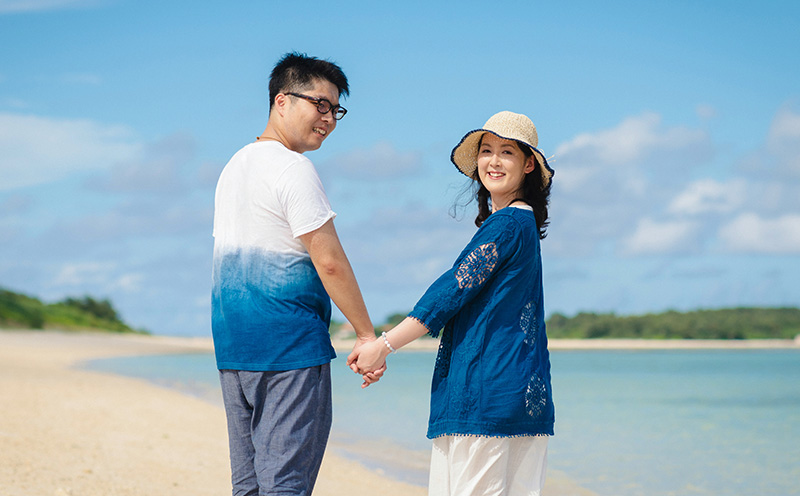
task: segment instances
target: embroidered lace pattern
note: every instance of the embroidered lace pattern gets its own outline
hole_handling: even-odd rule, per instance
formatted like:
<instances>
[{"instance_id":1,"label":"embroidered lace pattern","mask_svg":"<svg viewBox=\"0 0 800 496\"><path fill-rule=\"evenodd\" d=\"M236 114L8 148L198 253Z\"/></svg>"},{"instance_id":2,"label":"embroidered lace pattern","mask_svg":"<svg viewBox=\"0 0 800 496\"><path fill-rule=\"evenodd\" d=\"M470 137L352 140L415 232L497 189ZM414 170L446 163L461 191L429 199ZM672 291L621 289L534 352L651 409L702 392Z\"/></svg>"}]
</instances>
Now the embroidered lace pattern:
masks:
<instances>
[{"instance_id":1,"label":"embroidered lace pattern","mask_svg":"<svg viewBox=\"0 0 800 496\"><path fill-rule=\"evenodd\" d=\"M460 263L454 274L459 289L475 288L485 283L492 273L497 264L498 254L495 243L491 242L479 246L472 250ZM435 372L441 377L447 377L452 353L452 333L445 329L440 344L436 361ZM460 295L444 287L436 298L440 305L445 308L453 306ZM462 350L462 353L474 353L474 350Z\"/></svg>"},{"instance_id":2,"label":"embroidered lace pattern","mask_svg":"<svg viewBox=\"0 0 800 496\"><path fill-rule=\"evenodd\" d=\"M530 300L523 308L520 318L520 325L521 329L525 335L524 342L533 348L535 344L538 327L538 323L535 312L534 302Z\"/></svg>"},{"instance_id":3,"label":"embroidered lace pattern","mask_svg":"<svg viewBox=\"0 0 800 496\"><path fill-rule=\"evenodd\" d=\"M435 374L442 378L447 377L450 367L450 363L452 352L452 331L446 327L441 338L435 365Z\"/></svg>"},{"instance_id":4,"label":"embroidered lace pattern","mask_svg":"<svg viewBox=\"0 0 800 496\"><path fill-rule=\"evenodd\" d=\"M543 415L547 400L547 392L545 382L536 374L534 374L529 381L526 391L526 410L528 415L535 418Z\"/></svg>"},{"instance_id":5,"label":"embroidered lace pattern","mask_svg":"<svg viewBox=\"0 0 800 496\"><path fill-rule=\"evenodd\" d=\"M489 277L497 264L498 254L495 243L491 242L477 247L468 255L463 259L455 273L459 288L471 288L482 285Z\"/></svg>"}]
</instances>

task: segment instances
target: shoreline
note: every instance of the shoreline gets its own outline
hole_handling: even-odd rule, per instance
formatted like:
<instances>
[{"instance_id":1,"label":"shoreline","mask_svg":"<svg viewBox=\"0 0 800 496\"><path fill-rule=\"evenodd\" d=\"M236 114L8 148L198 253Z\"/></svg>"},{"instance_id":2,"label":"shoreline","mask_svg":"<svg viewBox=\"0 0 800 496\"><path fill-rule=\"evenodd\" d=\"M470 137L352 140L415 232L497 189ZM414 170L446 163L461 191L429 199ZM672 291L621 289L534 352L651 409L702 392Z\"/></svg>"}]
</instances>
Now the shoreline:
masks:
<instances>
[{"instance_id":1,"label":"shoreline","mask_svg":"<svg viewBox=\"0 0 800 496\"><path fill-rule=\"evenodd\" d=\"M552 351L603 350L691 350L695 349L700 350L779 349L800 349L800 336L794 340L788 339L715 340L673 339L548 339L548 349ZM400 351L438 351L439 341L435 339L416 340L404 347ZM348 354L352 348L354 340L350 339L333 339L333 345L338 353Z\"/></svg>"},{"instance_id":2,"label":"shoreline","mask_svg":"<svg viewBox=\"0 0 800 496\"><path fill-rule=\"evenodd\" d=\"M797 338L793 340L787 339L713 340L689 339L549 339L548 344L548 349L553 350L713 350L768 349L800 349L800 339Z\"/></svg>"},{"instance_id":3,"label":"shoreline","mask_svg":"<svg viewBox=\"0 0 800 496\"><path fill-rule=\"evenodd\" d=\"M711 340L695 339L638 339L628 338L566 339L562 338L548 339L548 350L632 350L717 349L721 350L734 349L800 349L800 334L794 339L744 339L740 340L728 339ZM51 333L67 335L112 336L119 336L132 343L147 343L148 348L155 344L168 348L159 351L163 353L177 352L181 353L204 352L213 353L214 347L212 338L199 336L180 336L115 333L107 333L100 331L68 331L56 330L0 329L0 333L21 333L44 334ZM421 339L412 342L401 349L405 351L438 351L439 339ZM351 338L343 339L332 338L332 345L340 356L346 357L352 349L355 340ZM133 352L124 354L137 354Z\"/></svg>"},{"instance_id":4,"label":"shoreline","mask_svg":"<svg viewBox=\"0 0 800 496\"><path fill-rule=\"evenodd\" d=\"M0 410L0 485L8 496L33 494L76 495L224 494L230 491L227 437L224 409L201 399L139 379L80 369L80 363L94 359L146 355L213 352L212 338L163 336L66 331L0 330L0 387L9 399ZM325 457L314 495L325 496L378 493L390 496L426 494L426 488L392 479L381 471L368 467L331 445ZM550 350L748 349L799 349L800 343L790 340L726 341L551 340ZM548 496L593 495L556 470L549 470L545 492ZM421 340L404 349L434 351L439 347L436 340ZM353 339L333 341L340 359L345 359L353 344Z\"/></svg>"}]
</instances>

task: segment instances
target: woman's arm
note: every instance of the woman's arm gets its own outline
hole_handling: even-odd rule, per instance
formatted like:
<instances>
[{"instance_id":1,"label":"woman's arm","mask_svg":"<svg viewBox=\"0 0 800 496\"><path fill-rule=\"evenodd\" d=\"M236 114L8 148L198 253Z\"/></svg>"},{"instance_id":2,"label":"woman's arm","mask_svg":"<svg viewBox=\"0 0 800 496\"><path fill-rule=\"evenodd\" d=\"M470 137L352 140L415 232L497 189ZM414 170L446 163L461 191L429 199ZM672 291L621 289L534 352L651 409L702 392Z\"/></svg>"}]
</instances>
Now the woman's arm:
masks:
<instances>
[{"instance_id":1,"label":"woman's arm","mask_svg":"<svg viewBox=\"0 0 800 496\"><path fill-rule=\"evenodd\" d=\"M517 250L520 233L519 223L503 215L488 219L481 227L461 254L452 268L440 276L427 290L417 303L409 316L385 335L389 345L382 339L362 345L360 349L354 350L348 358L347 363L354 372L364 375L365 383L370 381L372 372L385 364L385 359L391 351L389 347L397 349L429 332L434 338L450 319L480 293L496 273Z\"/></svg>"}]
</instances>

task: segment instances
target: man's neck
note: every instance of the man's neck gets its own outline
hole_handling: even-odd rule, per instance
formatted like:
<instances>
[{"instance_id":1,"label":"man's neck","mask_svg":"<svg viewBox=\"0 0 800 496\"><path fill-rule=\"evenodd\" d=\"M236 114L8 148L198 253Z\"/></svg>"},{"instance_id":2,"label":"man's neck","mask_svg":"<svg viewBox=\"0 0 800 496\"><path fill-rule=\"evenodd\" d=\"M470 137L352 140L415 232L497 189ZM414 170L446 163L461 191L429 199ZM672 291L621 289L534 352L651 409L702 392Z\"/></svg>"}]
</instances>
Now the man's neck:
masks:
<instances>
[{"instance_id":1,"label":"man's neck","mask_svg":"<svg viewBox=\"0 0 800 496\"><path fill-rule=\"evenodd\" d=\"M281 132L281 129L271 121L269 121L264 131L256 139L257 142L274 141L281 143L285 147L290 150L296 151L290 145L289 141L286 137L285 133Z\"/></svg>"}]
</instances>

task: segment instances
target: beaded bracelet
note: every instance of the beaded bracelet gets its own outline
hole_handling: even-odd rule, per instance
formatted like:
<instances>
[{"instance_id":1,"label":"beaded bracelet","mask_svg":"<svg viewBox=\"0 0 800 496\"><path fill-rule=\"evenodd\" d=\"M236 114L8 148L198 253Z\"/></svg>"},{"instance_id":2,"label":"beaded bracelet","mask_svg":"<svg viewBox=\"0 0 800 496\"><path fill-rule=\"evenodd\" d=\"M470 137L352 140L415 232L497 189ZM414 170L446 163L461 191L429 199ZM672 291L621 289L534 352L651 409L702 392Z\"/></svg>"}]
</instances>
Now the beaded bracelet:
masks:
<instances>
[{"instance_id":1,"label":"beaded bracelet","mask_svg":"<svg viewBox=\"0 0 800 496\"><path fill-rule=\"evenodd\" d=\"M386 332L382 332L382 337L385 344L390 351L390 353L394 353L397 351L390 343L387 337Z\"/></svg>"}]
</instances>

